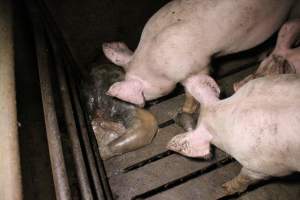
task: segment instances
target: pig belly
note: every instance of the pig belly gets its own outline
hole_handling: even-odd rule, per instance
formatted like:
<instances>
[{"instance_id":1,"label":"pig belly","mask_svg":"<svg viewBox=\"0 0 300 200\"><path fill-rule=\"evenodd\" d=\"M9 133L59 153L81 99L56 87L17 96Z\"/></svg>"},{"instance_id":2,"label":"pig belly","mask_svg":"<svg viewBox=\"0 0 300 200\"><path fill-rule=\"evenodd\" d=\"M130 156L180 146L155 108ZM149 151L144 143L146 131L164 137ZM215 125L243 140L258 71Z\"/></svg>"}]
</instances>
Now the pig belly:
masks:
<instances>
[{"instance_id":1,"label":"pig belly","mask_svg":"<svg viewBox=\"0 0 300 200\"><path fill-rule=\"evenodd\" d=\"M220 137L219 141L222 141L222 149L230 154L240 162L245 167L254 171L273 176L282 176L288 174L293 171L300 171L300 80L300 76L296 75L281 75L280 78L271 77L269 78L260 78L250 82L241 89L241 94L220 104L217 119L214 121L221 124L221 119L227 122L219 130L215 131L220 133ZM216 144L218 147L218 140Z\"/></svg>"}]
</instances>

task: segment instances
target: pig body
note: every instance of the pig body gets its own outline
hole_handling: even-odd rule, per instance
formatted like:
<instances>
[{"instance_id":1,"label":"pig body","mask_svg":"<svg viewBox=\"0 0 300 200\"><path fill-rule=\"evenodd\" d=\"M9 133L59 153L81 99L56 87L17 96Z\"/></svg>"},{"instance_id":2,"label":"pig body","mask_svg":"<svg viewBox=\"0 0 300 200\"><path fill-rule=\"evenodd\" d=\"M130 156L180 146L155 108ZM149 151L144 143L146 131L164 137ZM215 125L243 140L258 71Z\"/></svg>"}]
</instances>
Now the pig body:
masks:
<instances>
[{"instance_id":1,"label":"pig body","mask_svg":"<svg viewBox=\"0 0 300 200\"><path fill-rule=\"evenodd\" d=\"M106 160L114 156L128 152L144 146L150 143L156 134L158 127L155 117L149 112L144 109L139 108L135 106L111 97L105 94L111 84L124 79L124 72L120 67L109 64L99 64L95 63L90 66L88 75L82 82L80 87L82 96L84 98L86 105L86 110L89 116L90 121L99 146L99 149L102 159Z\"/></svg>"},{"instance_id":2,"label":"pig body","mask_svg":"<svg viewBox=\"0 0 300 200\"><path fill-rule=\"evenodd\" d=\"M300 75L294 74L284 74L264 77L253 80L246 84L231 97L224 100L218 100L218 93L214 91L208 83L214 80L203 81L203 77L193 82L186 83L186 87L190 90L191 94L203 105L200 112L197 128L190 132L176 136L172 139L168 145L169 148L185 155L195 157L203 157L210 153L209 143L212 143L235 158L243 167L239 176L224 185L228 194L244 191L248 185L261 179L265 179L271 176L283 176L295 171L300 171ZM198 91L200 86L206 88L206 91Z\"/></svg>"},{"instance_id":3,"label":"pig body","mask_svg":"<svg viewBox=\"0 0 300 200\"><path fill-rule=\"evenodd\" d=\"M263 60L255 73L251 74L242 80L234 84L234 90L236 91L242 86L249 81L256 78L264 76L277 74L296 73L300 73L300 49L299 45L300 35L300 19L298 18L287 22L282 26L279 32L275 48L270 55Z\"/></svg>"},{"instance_id":4,"label":"pig body","mask_svg":"<svg viewBox=\"0 0 300 200\"><path fill-rule=\"evenodd\" d=\"M176 83L184 81L193 75L200 73L208 75L210 62L213 57L224 55L241 51L251 48L259 44L268 38L277 30L287 17L293 5L296 1L292 0L241 0L237 1L233 0L224 1L218 0L173 0L162 8L149 20L144 29L138 46L134 53L130 51L124 43L108 43L103 45L103 50L106 56L113 62L124 67L126 71L125 81L116 84L111 87L108 94L129 102L136 104L143 105L145 100L155 99L168 93L175 87Z\"/></svg>"}]
</instances>

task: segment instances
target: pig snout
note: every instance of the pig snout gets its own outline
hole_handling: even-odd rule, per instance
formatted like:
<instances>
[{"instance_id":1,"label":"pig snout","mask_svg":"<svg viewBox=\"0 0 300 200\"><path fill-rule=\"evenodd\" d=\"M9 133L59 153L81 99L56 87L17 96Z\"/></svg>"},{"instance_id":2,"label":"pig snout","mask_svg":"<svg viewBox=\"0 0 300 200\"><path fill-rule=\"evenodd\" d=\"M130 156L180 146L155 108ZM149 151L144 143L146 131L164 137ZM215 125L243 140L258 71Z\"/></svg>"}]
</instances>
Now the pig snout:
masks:
<instances>
[{"instance_id":1,"label":"pig snout","mask_svg":"<svg viewBox=\"0 0 300 200\"><path fill-rule=\"evenodd\" d=\"M191 157L211 158L210 149L210 141L212 140L212 136L204 126L199 126L193 131L181 134L178 135L172 138L167 145L167 148L171 150L179 153L186 156Z\"/></svg>"}]
</instances>

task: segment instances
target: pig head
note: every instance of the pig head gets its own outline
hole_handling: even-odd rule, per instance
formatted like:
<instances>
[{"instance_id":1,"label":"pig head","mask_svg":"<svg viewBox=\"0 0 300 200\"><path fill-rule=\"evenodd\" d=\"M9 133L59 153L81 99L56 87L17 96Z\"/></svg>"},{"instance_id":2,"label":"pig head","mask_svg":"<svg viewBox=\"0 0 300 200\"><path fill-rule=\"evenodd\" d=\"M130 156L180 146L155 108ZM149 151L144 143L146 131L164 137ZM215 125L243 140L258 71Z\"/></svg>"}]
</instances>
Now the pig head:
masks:
<instances>
[{"instance_id":1,"label":"pig head","mask_svg":"<svg viewBox=\"0 0 300 200\"><path fill-rule=\"evenodd\" d=\"M126 72L125 80L121 82L112 85L107 94L137 105L143 106L145 101L157 98L168 94L175 87L176 83L183 82L195 74L209 74L210 65L213 57L225 55L234 53L249 49L263 42L277 30L287 17L296 0L255 0L251 1L245 0L238 1L232 0L225 1L211 0L193 0L189 1L173 0L168 3L152 16L144 27L138 46L134 53L123 43L119 42L107 43L103 45L103 51L107 58L117 65L123 66Z\"/></svg>"},{"instance_id":2,"label":"pig head","mask_svg":"<svg viewBox=\"0 0 300 200\"><path fill-rule=\"evenodd\" d=\"M151 77L152 73L147 73L147 70L142 69L140 74L135 66L135 70L130 70L132 69L132 65L131 61L133 56L133 52L129 49L125 43L121 42L113 42L111 43L105 43L102 45L103 51L105 55L110 61L119 66L123 67L126 72L125 79L124 81L117 82L112 85L107 92L108 95L113 96L120 99L142 107L144 106L146 100L150 100L158 98L165 95L171 91L172 91L176 84L175 82L168 80L164 76L158 77L160 76Z\"/></svg>"},{"instance_id":3,"label":"pig head","mask_svg":"<svg viewBox=\"0 0 300 200\"><path fill-rule=\"evenodd\" d=\"M209 158L211 154L210 153L210 143L213 139L213 135L210 130L206 127L204 123L203 124L200 118L196 129L183 134L180 134L172 138L170 142L168 143L167 148L189 157L196 157ZM200 102L203 107L205 107L214 104L219 101L220 90L217 84L210 76L206 75L198 74L200 75L195 75L189 78L185 81L183 83L187 91L194 96L195 99Z\"/></svg>"}]
</instances>

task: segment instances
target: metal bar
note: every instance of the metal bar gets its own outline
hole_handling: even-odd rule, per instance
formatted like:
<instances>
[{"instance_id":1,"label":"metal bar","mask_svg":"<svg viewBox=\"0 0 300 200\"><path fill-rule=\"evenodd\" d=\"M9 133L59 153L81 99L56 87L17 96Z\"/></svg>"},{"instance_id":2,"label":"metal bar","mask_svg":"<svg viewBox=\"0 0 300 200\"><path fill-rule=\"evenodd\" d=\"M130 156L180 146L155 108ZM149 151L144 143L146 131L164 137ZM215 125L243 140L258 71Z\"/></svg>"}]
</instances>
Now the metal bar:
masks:
<instances>
[{"instance_id":1,"label":"metal bar","mask_svg":"<svg viewBox=\"0 0 300 200\"><path fill-rule=\"evenodd\" d=\"M0 51L0 197L4 200L22 200L22 194L21 171L20 162L20 157L18 137L17 118L16 98L15 83L14 61L13 38L13 14L11 0L0 0L0 42L1 46Z\"/></svg>"},{"instance_id":2,"label":"metal bar","mask_svg":"<svg viewBox=\"0 0 300 200\"><path fill-rule=\"evenodd\" d=\"M85 124L85 120L83 115L82 112L83 112L80 105L78 97L76 96L73 96L74 101L80 128L81 133L87 156L89 164L96 190L98 199L102 200L106 199L110 199L112 198L107 198L107 188L105 193L105 190L104 192L101 186L103 186L102 182L101 174L103 177L103 175L100 171L100 175L96 167L97 166L94 155L93 150L91 146L91 142L89 138L88 132ZM72 94L74 95L74 86L72 83L71 88ZM100 181L99 177L99 175L101 179Z\"/></svg>"},{"instance_id":3,"label":"metal bar","mask_svg":"<svg viewBox=\"0 0 300 200\"><path fill-rule=\"evenodd\" d=\"M88 168L90 171L96 195L98 200L104 200L105 198L102 187L101 186L101 182L99 178L99 174L97 170L96 164L92 149L90 145L90 142L86 128L84 126L85 121L84 120L81 116L77 116L79 123L80 130L79 132L83 141L83 144L87 159L88 163ZM74 102L75 109L77 113L80 108L80 103L79 105L78 99L73 98ZM53 34L53 26L49 25L49 19L45 19L46 25L47 26L49 26L48 30L48 35L50 35L49 29L51 29L51 30ZM51 40L52 45L54 45L58 43L58 41L54 40L57 38L53 36L53 40Z\"/></svg>"},{"instance_id":4,"label":"metal bar","mask_svg":"<svg viewBox=\"0 0 300 200\"><path fill-rule=\"evenodd\" d=\"M93 145L93 150L92 149L91 145L90 147L91 142L88 135L87 127L83 112L80 105L78 97L76 94L74 90L74 81L72 85L73 89L73 94L77 96L77 97L74 97L75 101L76 101L76 105L78 117L79 118L81 131L85 133L83 134L86 138L86 140L89 140L86 144L86 145L90 146L87 148L92 150L91 151L90 153L92 154L92 151L94 151L96 159L96 161L100 175L100 177L102 185L105 195L105 199L109 200L113 200L111 191L107 178L106 173L103 162L99 154L99 152L97 144Z\"/></svg>"},{"instance_id":5,"label":"metal bar","mask_svg":"<svg viewBox=\"0 0 300 200\"><path fill-rule=\"evenodd\" d=\"M40 80L41 91L45 122L46 128L49 151L54 182L56 197L59 200L66 200L71 199L71 192L68 180L65 163L62 146L61 138L56 114L50 75L49 66L49 54L45 37L45 33L42 25L40 21L40 17L38 13L34 8L29 2L33 2L28 0L29 7L29 12L31 16L36 47L37 61Z\"/></svg>"},{"instance_id":6,"label":"metal bar","mask_svg":"<svg viewBox=\"0 0 300 200\"><path fill-rule=\"evenodd\" d=\"M74 115L70 96L70 92L66 81L66 77L63 68L61 55L52 35L51 35L49 30L47 30L47 34L51 44L58 78L58 82L60 87L60 92L62 100L64 115L66 121L67 129L70 139L71 139L72 151L75 163L75 167L76 171L79 181L79 185L81 192L82 198L86 200L93 199L89 181L86 167L84 162L83 153L80 145L80 141L78 135L77 127L76 127Z\"/></svg>"},{"instance_id":7,"label":"metal bar","mask_svg":"<svg viewBox=\"0 0 300 200\"><path fill-rule=\"evenodd\" d=\"M67 63L66 68L72 96L74 101L75 111L76 111L81 133L91 172L97 194L98 199L108 199L108 200L112 199L112 195L105 171L104 165L100 157L97 144L93 143L94 144L91 148L91 141L89 137L89 133L88 128L91 128L87 124L87 122L83 111L80 102L76 86L76 83L74 79L74 75L72 70L73 68L78 69L78 67L72 57L67 46L64 42L61 32L59 31L48 10L43 1L44 0L38 0L41 8L44 15L45 24L49 26L51 30L54 34L55 38L62 46L63 51L62 52ZM100 180L98 179L100 174Z\"/></svg>"}]
</instances>

